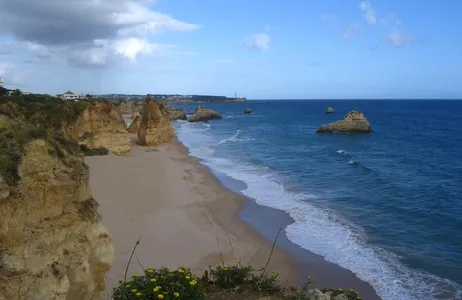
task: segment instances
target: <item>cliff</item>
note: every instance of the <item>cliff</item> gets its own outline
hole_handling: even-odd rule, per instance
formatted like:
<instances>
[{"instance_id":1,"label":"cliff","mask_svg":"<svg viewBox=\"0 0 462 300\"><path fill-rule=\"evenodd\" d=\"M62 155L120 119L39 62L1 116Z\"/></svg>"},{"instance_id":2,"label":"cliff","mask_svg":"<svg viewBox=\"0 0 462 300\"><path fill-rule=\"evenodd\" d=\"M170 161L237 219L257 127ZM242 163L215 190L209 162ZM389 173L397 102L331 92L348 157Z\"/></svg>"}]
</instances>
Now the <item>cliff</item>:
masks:
<instances>
[{"instance_id":1,"label":"cliff","mask_svg":"<svg viewBox=\"0 0 462 300\"><path fill-rule=\"evenodd\" d=\"M168 104L158 102L152 99L150 95L148 95L141 114L141 119L137 143L144 146L155 146L172 140L174 135L173 128L170 123L170 114Z\"/></svg>"},{"instance_id":2,"label":"cliff","mask_svg":"<svg viewBox=\"0 0 462 300\"><path fill-rule=\"evenodd\" d=\"M369 133L372 131L371 126L367 119L362 113L352 110L346 115L344 119L326 125L322 125L318 128L316 132L321 133Z\"/></svg>"},{"instance_id":3,"label":"cliff","mask_svg":"<svg viewBox=\"0 0 462 300\"><path fill-rule=\"evenodd\" d=\"M77 299L81 300L100 299L100 292L105 288L104 276L114 260L114 251L108 231L100 224L101 218L97 210L98 204L92 197L88 182L89 174L77 143L71 142L44 129L36 127L0 114L0 300L66 300Z\"/></svg>"},{"instance_id":4,"label":"cliff","mask_svg":"<svg viewBox=\"0 0 462 300\"><path fill-rule=\"evenodd\" d=\"M138 133L140 127L141 121L141 116L136 116L130 125L127 130L129 134L130 133Z\"/></svg>"},{"instance_id":5,"label":"cliff","mask_svg":"<svg viewBox=\"0 0 462 300\"><path fill-rule=\"evenodd\" d=\"M75 139L80 143L84 144L90 149L103 147L107 149L111 152L117 155L125 155L127 156L131 154L131 145L126 126L119 109L117 105L101 102L95 102L85 108L79 115L75 122L69 122L63 127L68 137Z\"/></svg>"}]
</instances>

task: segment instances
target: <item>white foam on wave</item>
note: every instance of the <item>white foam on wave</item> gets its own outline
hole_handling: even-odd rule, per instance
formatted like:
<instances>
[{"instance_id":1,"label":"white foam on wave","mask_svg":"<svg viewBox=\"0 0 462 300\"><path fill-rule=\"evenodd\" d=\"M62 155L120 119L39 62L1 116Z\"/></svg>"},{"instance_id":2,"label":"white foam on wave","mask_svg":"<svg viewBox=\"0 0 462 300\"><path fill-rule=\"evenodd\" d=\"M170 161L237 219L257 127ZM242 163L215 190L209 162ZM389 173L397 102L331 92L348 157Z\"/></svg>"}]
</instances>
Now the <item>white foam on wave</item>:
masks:
<instances>
[{"instance_id":1,"label":"white foam on wave","mask_svg":"<svg viewBox=\"0 0 462 300\"><path fill-rule=\"evenodd\" d=\"M230 142L237 141L239 136L240 136L241 132L240 130L237 130L231 137L223 139L218 142L219 145L224 144Z\"/></svg>"},{"instance_id":2,"label":"white foam on wave","mask_svg":"<svg viewBox=\"0 0 462 300\"><path fill-rule=\"evenodd\" d=\"M190 150L191 154L202 159L206 165L214 170L246 183L247 188L242 191L245 195L254 199L259 204L285 211L296 221L285 229L286 235L293 243L322 256L327 260L352 271L361 279L370 283L383 300L459 299L454 295L447 297L438 297L438 293L444 290L460 291L461 287L450 281L422 272L410 269L399 262L399 258L395 255L379 248L367 245L362 241L366 240L363 231L347 221L334 212L309 202L315 197L309 194L292 192L285 188L283 178L266 167L254 165L241 161L237 158L232 160L216 156L214 153L201 151L200 146L207 142L214 142L213 138L189 127L183 127L178 130L179 138ZM191 138L191 132L197 133Z\"/></svg>"}]
</instances>

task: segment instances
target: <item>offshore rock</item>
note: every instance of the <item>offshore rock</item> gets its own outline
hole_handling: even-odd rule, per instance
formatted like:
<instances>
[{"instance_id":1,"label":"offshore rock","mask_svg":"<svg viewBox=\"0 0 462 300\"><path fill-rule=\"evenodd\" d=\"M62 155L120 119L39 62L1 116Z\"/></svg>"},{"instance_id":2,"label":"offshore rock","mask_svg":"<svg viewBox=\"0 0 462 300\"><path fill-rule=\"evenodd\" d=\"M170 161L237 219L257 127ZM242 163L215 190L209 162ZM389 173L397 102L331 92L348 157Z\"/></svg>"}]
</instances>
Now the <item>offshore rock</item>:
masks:
<instances>
[{"instance_id":1,"label":"offshore rock","mask_svg":"<svg viewBox=\"0 0 462 300\"><path fill-rule=\"evenodd\" d=\"M200 106L196 108L194 112L190 117L188 121L191 122L206 122L210 120L218 119L222 119L221 115L215 111L211 109L202 108L201 106Z\"/></svg>"},{"instance_id":2,"label":"offshore rock","mask_svg":"<svg viewBox=\"0 0 462 300\"><path fill-rule=\"evenodd\" d=\"M317 129L316 133L369 133L372 131L371 126L367 119L362 113L352 110L346 115L344 119L326 125L322 125Z\"/></svg>"}]
</instances>

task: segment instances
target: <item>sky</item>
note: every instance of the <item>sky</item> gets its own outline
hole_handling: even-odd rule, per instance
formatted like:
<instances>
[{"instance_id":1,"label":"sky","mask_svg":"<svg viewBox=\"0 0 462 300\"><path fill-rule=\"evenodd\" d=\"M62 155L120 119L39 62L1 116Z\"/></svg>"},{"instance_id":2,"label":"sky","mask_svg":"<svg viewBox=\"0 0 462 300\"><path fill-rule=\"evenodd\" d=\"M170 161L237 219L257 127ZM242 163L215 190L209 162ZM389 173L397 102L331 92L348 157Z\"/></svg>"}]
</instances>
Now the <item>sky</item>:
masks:
<instances>
[{"instance_id":1,"label":"sky","mask_svg":"<svg viewBox=\"0 0 462 300\"><path fill-rule=\"evenodd\" d=\"M19 88L27 92L56 94L69 90L85 94L121 93L130 94L202 94L246 97L250 99L393 99L415 98L462 99L462 0L433 1L373 0L290 0L286 1L264 0L12 0L0 0L0 74L7 88Z\"/></svg>"}]
</instances>

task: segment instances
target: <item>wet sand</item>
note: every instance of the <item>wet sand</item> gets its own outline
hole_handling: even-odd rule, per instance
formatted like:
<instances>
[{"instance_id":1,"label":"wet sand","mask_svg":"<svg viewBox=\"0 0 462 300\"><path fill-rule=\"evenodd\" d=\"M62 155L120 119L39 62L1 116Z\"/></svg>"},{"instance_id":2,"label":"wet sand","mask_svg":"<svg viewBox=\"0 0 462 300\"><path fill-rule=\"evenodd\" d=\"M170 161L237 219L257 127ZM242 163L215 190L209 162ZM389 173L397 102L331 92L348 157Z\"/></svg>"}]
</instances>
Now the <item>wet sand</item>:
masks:
<instances>
[{"instance_id":1,"label":"wet sand","mask_svg":"<svg viewBox=\"0 0 462 300\"><path fill-rule=\"evenodd\" d=\"M206 167L201 165L196 158L189 156L187 149L176 140L170 143L156 147L141 147L133 144L132 157L119 157L114 155L87 157L86 161L90 168L90 183L93 195L100 205L99 210L103 218L103 222L112 236L117 259L106 276L106 296L110 294L118 279L123 279L126 266L131 252L137 240L141 237L141 241L136 251L137 256L144 268L150 267L157 268L164 266L171 268L185 266L200 274L211 265L216 265L220 263L234 264L240 261L244 264L250 263L257 269L264 267L271 252L273 240L280 225L291 221L283 213L256 205L251 206L251 200L229 190ZM281 282L298 283L309 275L316 277L316 287L330 287L355 288L360 291L364 299L379 299L370 285L360 280L351 272L328 262L312 253L295 246L281 233L268 266L269 271L280 272ZM134 256L129 269L128 276L142 273L142 268ZM244 207L247 218L253 219L252 226L242 220L239 216ZM248 213L255 214L255 219Z\"/></svg>"}]
</instances>

